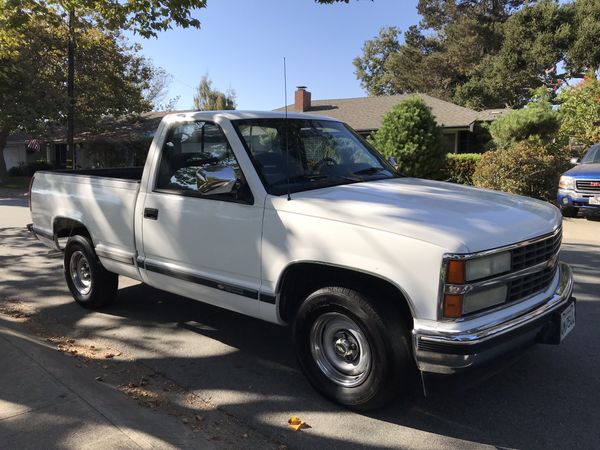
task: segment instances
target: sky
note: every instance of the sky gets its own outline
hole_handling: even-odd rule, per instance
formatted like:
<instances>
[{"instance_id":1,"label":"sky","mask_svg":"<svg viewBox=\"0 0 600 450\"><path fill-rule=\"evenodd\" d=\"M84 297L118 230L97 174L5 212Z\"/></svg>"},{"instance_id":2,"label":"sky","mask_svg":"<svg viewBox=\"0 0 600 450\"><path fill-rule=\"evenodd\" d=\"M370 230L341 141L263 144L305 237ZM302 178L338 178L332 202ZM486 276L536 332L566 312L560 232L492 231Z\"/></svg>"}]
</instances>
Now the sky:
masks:
<instances>
[{"instance_id":1,"label":"sky","mask_svg":"<svg viewBox=\"0 0 600 450\"><path fill-rule=\"evenodd\" d=\"M397 26L403 31L420 20L415 8L418 0L350 0L349 4L320 5L311 0L209 0L207 7L193 14L202 22L201 29L186 29L176 28L159 34L157 38L144 39L130 34L129 38L142 45L142 54L152 60L153 64L166 70L172 77L168 98L180 96L176 109L192 109L195 89L203 75L207 73L214 87L222 91L232 88L236 92L237 110L271 110L284 105L283 57L286 58L288 104L293 104L295 86L306 85L313 99L346 98L366 96L354 72L353 59L361 55L364 42L376 36L382 27Z\"/></svg>"}]
</instances>

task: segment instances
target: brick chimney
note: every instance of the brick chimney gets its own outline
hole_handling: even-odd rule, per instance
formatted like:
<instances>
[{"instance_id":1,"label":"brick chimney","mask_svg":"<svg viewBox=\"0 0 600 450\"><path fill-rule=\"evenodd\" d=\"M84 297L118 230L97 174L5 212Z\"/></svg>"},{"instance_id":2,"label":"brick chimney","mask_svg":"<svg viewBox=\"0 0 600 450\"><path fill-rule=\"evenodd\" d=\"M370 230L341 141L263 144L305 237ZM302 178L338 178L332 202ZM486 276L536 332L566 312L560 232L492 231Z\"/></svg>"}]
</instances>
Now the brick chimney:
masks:
<instances>
[{"instance_id":1,"label":"brick chimney","mask_svg":"<svg viewBox=\"0 0 600 450\"><path fill-rule=\"evenodd\" d=\"M294 108L296 112L304 112L311 108L311 93L306 90L306 86L298 86L295 92L295 101Z\"/></svg>"}]
</instances>

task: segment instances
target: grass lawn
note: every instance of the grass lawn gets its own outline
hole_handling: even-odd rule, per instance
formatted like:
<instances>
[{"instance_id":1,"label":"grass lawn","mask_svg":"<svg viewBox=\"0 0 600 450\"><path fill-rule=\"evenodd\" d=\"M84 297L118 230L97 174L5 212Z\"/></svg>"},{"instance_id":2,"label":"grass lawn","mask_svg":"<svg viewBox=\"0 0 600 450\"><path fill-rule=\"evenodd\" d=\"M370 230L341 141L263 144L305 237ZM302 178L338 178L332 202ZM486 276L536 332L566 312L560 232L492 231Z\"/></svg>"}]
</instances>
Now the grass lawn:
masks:
<instances>
[{"instance_id":1,"label":"grass lawn","mask_svg":"<svg viewBox=\"0 0 600 450\"><path fill-rule=\"evenodd\" d=\"M0 184L0 188L9 189L24 190L28 190L31 178L29 177L9 177L6 182Z\"/></svg>"}]
</instances>

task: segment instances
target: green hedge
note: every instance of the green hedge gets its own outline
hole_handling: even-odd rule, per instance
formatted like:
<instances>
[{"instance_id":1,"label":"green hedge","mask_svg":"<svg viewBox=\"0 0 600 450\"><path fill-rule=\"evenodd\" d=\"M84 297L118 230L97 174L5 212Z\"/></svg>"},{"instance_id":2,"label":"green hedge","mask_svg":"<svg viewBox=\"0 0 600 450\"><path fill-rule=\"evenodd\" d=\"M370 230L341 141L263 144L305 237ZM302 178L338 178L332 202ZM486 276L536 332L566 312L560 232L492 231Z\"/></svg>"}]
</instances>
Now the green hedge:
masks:
<instances>
[{"instance_id":1,"label":"green hedge","mask_svg":"<svg viewBox=\"0 0 600 450\"><path fill-rule=\"evenodd\" d=\"M475 186L523 195L549 201L554 201L556 194L559 179L561 174L570 167L564 153L550 146L543 145L540 141L530 140L516 143L508 148L487 152L482 158L473 176L473 181Z\"/></svg>"},{"instance_id":2,"label":"green hedge","mask_svg":"<svg viewBox=\"0 0 600 450\"><path fill-rule=\"evenodd\" d=\"M462 184L472 185L473 183L472 178L476 168L482 156L481 154L473 153L468 153L460 154L448 153L446 159L445 164L442 170L442 180Z\"/></svg>"},{"instance_id":3,"label":"green hedge","mask_svg":"<svg viewBox=\"0 0 600 450\"><path fill-rule=\"evenodd\" d=\"M50 170L55 167L44 160L38 160L31 163L20 163L19 166L11 167L8 171L8 175L15 177L31 177L36 171L41 170Z\"/></svg>"}]
</instances>

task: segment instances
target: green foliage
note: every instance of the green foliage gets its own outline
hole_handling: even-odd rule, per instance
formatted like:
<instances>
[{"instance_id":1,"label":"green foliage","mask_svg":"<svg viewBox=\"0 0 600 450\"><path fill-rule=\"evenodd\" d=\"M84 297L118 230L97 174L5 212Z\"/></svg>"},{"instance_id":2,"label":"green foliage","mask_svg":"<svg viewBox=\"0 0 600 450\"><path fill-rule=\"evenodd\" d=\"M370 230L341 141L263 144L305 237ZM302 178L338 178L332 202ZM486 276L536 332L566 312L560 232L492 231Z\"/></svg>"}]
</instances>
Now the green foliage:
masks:
<instances>
[{"instance_id":1,"label":"green foliage","mask_svg":"<svg viewBox=\"0 0 600 450\"><path fill-rule=\"evenodd\" d=\"M469 153L459 154L449 153L446 157L445 165L442 170L442 180L461 184L473 185L472 178L476 168L482 156L481 154L473 153Z\"/></svg>"},{"instance_id":2,"label":"green foliage","mask_svg":"<svg viewBox=\"0 0 600 450\"><path fill-rule=\"evenodd\" d=\"M28 164L22 163L18 165L20 166L11 167L8 172L9 176L16 177L29 177L33 176L36 171L45 170L50 170L55 167L51 164L50 164L44 160L38 160Z\"/></svg>"},{"instance_id":3,"label":"green foliage","mask_svg":"<svg viewBox=\"0 0 600 450\"><path fill-rule=\"evenodd\" d=\"M562 91L559 97L561 102L560 109L561 121L560 134L566 138L573 138L577 143L587 147L592 144L600 141L600 82L595 76L590 75L577 85L568 88Z\"/></svg>"},{"instance_id":4,"label":"green foliage","mask_svg":"<svg viewBox=\"0 0 600 450\"><path fill-rule=\"evenodd\" d=\"M523 195L549 201L554 201L560 176L569 166L568 161L564 154L550 146L544 145L538 140L528 140L515 143L508 148L484 153L473 175L473 182L475 186Z\"/></svg>"},{"instance_id":5,"label":"green foliage","mask_svg":"<svg viewBox=\"0 0 600 450\"><path fill-rule=\"evenodd\" d=\"M232 89L225 93L212 88L212 82L208 77L208 75L204 75L200 82L193 100L195 109L202 111L223 110L233 110L236 108L235 97L235 93Z\"/></svg>"},{"instance_id":6,"label":"green foliage","mask_svg":"<svg viewBox=\"0 0 600 450\"><path fill-rule=\"evenodd\" d=\"M84 15L93 18L96 25L105 30L117 31L125 29L130 30L144 37L156 37L157 33L171 28L172 23L184 28L191 27L200 28L200 21L191 16L194 11L206 7L206 0L155 0L151 1L141 0L116 1L112 0L4 0L7 8L26 14L44 15L50 12L58 12L63 15L73 8L78 16Z\"/></svg>"},{"instance_id":7,"label":"green foliage","mask_svg":"<svg viewBox=\"0 0 600 450\"><path fill-rule=\"evenodd\" d=\"M510 146L514 143L532 138L540 139L544 141L550 141L558 130L560 125L559 116L557 112L553 110L552 106L545 98L538 101L531 102L524 108L512 111L494 120L489 128L495 144L499 148L505 148Z\"/></svg>"},{"instance_id":8,"label":"green foliage","mask_svg":"<svg viewBox=\"0 0 600 450\"><path fill-rule=\"evenodd\" d=\"M430 110L418 96L412 96L398 104L384 116L382 124L378 131L368 139L384 156L397 158L399 171L409 176L427 178L438 178L445 159L445 152L441 144L441 133Z\"/></svg>"},{"instance_id":9,"label":"green foliage","mask_svg":"<svg viewBox=\"0 0 600 450\"><path fill-rule=\"evenodd\" d=\"M527 1L517 0L502 0L491 2L487 0L420 0L417 8L423 19L419 25L410 27L404 34L404 43L400 43L400 30L395 28L383 29L379 36L364 43L362 55L354 60L356 74L362 85L372 95L423 92L476 109L503 107L521 108L530 100L532 91L542 86L556 90L566 81L575 78L582 78L587 69L600 67L600 3L596 0L574 0L567 2L552 0Z\"/></svg>"},{"instance_id":10,"label":"green foliage","mask_svg":"<svg viewBox=\"0 0 600 450\"><path fill-rule=\"evenodd\" d=\"M2 154L8 134L18 130L30 132L40 136L54 127L64 127L68 101L65 83L67 76L66 58L68 35L68 27L59 9L47 7L42 11L29 10L25 13L18 9L6 7L6 0L0 0L0 179L5 178L6 170ZM155 87L151 96L146 92L152 90L152 81L157 72L148 61L139 55L139 47L129 45L119 33L103 31L97 28L92 20L80 16L77 27L75 60L77 69L75 77L76 93L76 127L80 130L94 128L101 118L109 116L116 117L151 110L153 97L161 90Z\"/></svg>"},{"instance_id":11,"label":"green foliage","mask_svg":"<svg viewBox=\"0 0 600 450\"><path fill-rule=\"evenodd\" d=\"M94 168L107 168L143 166L145 162L150 146L152 139L143 139L134 141L119 141L97 140L89 143L86 151L86 155Z\"/></svg>"}]
</instances>

